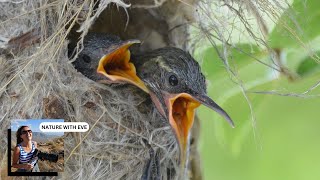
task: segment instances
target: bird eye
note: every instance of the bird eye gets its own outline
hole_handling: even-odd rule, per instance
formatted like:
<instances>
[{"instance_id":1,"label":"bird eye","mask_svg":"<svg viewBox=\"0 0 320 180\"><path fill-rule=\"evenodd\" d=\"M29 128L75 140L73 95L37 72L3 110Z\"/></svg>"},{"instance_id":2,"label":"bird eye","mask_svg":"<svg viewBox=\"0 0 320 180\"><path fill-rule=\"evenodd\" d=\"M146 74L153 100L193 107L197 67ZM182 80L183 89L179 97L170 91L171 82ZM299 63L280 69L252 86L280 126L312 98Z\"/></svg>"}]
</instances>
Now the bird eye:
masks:
<instances>
[{"instance_id":1,"label":"bird eye","mask_svg":"<svg viewBox=\"0 0 320 180\"><path fill-rule=\"evenodd\" d=\"M91 58L87 55L84 54L82 57L84 62L89 63L91 62Z\"/></svg>"},{"instance_id":2,"label":"bird eye","mask_svg":"<svg viewBox=\"0 0 320 180\"><path fill-rule=\"evenodd\" d=\"M169 78L169 84L172 86L176 86L178 83L178 79L175 75L171 75Z\"/></svg>"}]
</instances>

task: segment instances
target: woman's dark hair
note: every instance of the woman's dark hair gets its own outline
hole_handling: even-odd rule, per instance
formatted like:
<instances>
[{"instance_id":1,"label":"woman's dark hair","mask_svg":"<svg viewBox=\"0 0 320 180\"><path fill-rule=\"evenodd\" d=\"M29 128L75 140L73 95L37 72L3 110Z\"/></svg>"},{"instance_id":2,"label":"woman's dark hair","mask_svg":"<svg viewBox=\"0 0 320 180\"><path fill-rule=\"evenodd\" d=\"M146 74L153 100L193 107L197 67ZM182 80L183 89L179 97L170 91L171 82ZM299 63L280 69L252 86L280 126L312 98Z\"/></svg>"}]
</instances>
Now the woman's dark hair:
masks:
<instances>
[{"instance_id":1,"label":"woman's dark hair","mask_svg":"<svg viewBox=\"0 0 320 180\"><path fill-rule=\"evenodd\" d=\"M30 127L28 126L20 126L17 131L16 134L17 144L16 145L20 144L23 140L23 139L19 136L23 134L21 132L24 127Z\"/></svg>"}]
</instances>

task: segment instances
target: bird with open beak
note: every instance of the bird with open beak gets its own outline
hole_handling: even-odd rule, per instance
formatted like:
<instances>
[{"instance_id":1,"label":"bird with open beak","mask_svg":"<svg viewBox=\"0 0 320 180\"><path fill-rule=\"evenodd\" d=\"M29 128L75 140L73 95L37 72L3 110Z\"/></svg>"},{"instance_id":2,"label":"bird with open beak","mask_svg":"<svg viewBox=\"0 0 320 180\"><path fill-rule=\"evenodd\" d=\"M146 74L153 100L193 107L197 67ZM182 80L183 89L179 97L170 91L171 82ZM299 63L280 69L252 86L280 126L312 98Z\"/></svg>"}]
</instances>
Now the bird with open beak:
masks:
<instances>
[{"instance_id":1,"label":"bird with open beak","mask_svg":"<svg viewBox=\"0 0 320 180\"><path fill-rule=\"evenodd\" d=\"M140 42L137 40L132 40L122 41L117 37L105 35L89 34L84 41L84 50L80 53L78 58L74 63L75 68L92 80L104 83L113 83L126 82L137 86L150 95L153 102L160 113L167 121L173 129L180 151L180 159L181 167L185 168L186 157L188 145L188 137L194 121L195 112L196 108L202 104L212 109L224 117L230 123L233 128L233 122L227 113L209 97L207 95L205 78L201 71L199 64L194 60L190 54L180 49L172 47L161 48L152 51L137 55L130 55L129 47L133 44Z\"/></svg>"},{"instance_id":2,"label":"bird with open beak","mask_svg":"<svg viewBox=\"0 0 320 180\"><path fill-rule=\"evenodd\" d=\"M194 121L195 109L202 104L214 110L224 117L231 125L233 127L234 123L226 112L209 97L207 96L206 89L206 83L205 78L201 71L199 64L194 60L190 54L180 49L172 47L165 47L139 55L133 56L131 59L137 70L137 75L145 84L149 91L152 100L159 111L169 122L174 132L180 148L180 160L182 167L185 165L188 142L188 137Z\"/></svg>"}]
</instances>

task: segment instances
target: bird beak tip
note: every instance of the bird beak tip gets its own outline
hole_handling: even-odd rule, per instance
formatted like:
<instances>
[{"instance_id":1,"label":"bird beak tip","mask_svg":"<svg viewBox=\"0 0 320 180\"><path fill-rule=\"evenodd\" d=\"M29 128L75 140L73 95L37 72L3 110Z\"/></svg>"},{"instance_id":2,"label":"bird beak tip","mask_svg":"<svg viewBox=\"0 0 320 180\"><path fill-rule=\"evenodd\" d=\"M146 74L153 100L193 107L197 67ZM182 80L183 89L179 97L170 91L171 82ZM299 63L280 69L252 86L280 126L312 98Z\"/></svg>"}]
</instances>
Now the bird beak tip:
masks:
<instances>
[{"instance_id":1,"label":"bird beak tip","mask_svg":"<svg viewBox=\"0 0 320 180\"><path fill-rule=\"evenodd\" d=\"M233 122L231 124L232 129L233 128L235 128L235 126Z\"/></svg>"},{"instance_id":2,"label":"bird beak tip","mask_svg":"<svg viewBox=\"0 0 320 180\"><path fill-rule=\"evenodd\" d=\"M200 95L198 96L194 96L194 98L202 104L217 112L219 114L229 123L232 128L235 128L234 122L233 121L229 115L217 104L209 97L206 95Z\"/></svg>"}]
</instances>

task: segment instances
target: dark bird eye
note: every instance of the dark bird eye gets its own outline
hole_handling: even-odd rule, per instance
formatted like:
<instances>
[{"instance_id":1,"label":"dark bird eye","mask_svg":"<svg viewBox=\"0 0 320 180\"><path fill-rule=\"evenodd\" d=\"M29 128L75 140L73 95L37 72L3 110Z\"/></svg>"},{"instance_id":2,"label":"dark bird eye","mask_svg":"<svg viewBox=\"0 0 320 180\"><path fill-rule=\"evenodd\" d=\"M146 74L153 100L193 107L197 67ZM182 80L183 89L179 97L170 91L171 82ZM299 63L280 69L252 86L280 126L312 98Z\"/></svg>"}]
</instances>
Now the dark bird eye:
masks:
<instances>
[{"instance_id":1,"label":"dark bird eye","mask_svg":"<svg viewBox=\"0 0 320 180\"><path fill-rule=\"evenodd\" d=\"M87 55L84 54L82 57L84 62L89 63L91 62L91 58Z\"/></svg>"},{"instance_id":2,"label":"dark bird eye","mask_svg":"<svg viewBox=\"0 0 320 180\"><path fill-rule=\"evenodd\" d=\"M178 80L176 76L175 75L171 75L169 78L169 84L172 86L176 86L178 84Z\"/></svg>"}]
</instances>

